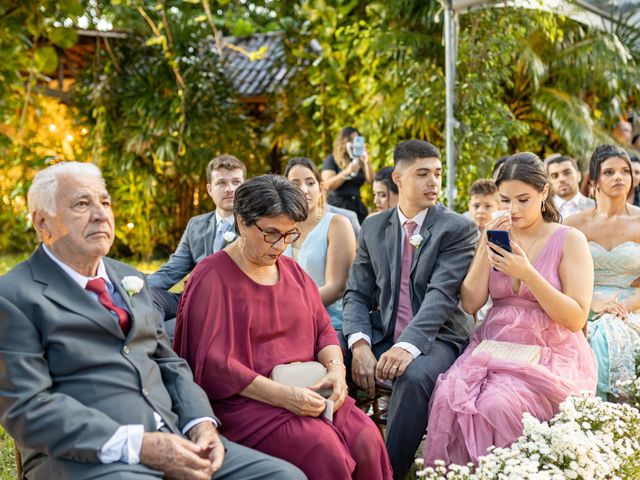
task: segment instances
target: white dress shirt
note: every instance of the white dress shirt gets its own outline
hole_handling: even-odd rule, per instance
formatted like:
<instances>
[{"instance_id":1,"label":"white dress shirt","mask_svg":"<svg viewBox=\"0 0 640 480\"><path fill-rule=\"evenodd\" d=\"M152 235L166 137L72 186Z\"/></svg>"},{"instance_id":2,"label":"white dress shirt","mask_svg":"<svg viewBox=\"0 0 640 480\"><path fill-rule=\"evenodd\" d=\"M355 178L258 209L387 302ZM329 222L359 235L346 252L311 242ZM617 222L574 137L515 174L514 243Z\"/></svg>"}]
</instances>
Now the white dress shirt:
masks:
<instances>
[{"instance_id":1,"label":"white dress shirt","mask_svg":"<svg viewBox=\"0 0 640 480\"><path fill-rule=\"evenodd\" d=\"M397 212L401 227L400 256L402 256L402 251L404 247L404 240L406 236L404 225L407 221L411 221L417 224L415 231L420 232L428 211L428 208L420 212L412 219L407 218L401 211L398 205ZM408 342L398 342L392 346L401 348L410 353L411 353L414 359L421 354L421 351L414 345ZM368 335L360 332L349 335L347 342L349 350L359 340L364 339L371 346L371 340Z\"/></svg>"},{"instance_id":2,"label":"white dress shirt","mask_svg":"<svg viewBox=\"0 0 640 480\"><path fill-rule=\"evenodd\" d=\"M144 431L144 425L140 424L133 425L121 425L103 446L97 455L102 463L124 462L130 464L140 463L140 454ZM87 283L92 279L101 278L105 281L108 293L114 304L130 313L124 301L107 275L103 260L99 260L96 277L87 277L77 272L53 254L43 243L42 248L49 257L83 289L99 303L98 294L92 291L86 290ZM212 417L201 417L191 421L182 430L184 435L194 426L205 421L210 421L217 427L217 423ZM157 429L162 428L165 424L161 416L153 411ZM119 325L117 316L114 312L110 312L115 322Z\"/></svg>"},{"instance_id":3,"label":"white dress shirt","mask_svg":"<svg viewBox=\"0 0 640 480\"><path fill-rule=\"evenodd\" d=\"M594 201L586 197L579 192L577 192L575 196L567 200L565 200L556 195L554 198L554 202L560 213L563 219L580 212L595 205Z\"/></svg>"}]
</instances>

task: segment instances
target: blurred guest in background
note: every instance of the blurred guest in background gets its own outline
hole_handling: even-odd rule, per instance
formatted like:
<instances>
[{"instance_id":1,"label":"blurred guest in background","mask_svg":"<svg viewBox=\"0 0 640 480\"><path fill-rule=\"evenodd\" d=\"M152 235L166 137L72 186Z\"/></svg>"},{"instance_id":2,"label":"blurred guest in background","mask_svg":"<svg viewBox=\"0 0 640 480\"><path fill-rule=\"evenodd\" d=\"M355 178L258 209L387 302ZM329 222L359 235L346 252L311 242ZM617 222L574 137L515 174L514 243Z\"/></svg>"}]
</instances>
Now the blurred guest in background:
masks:
<instances>
[{"instance_id":1,"label":"blurred guest in background","mask_svg":"<svg viewBox=\"0 0 640 480\"><path fill-rule=\"evenodd\" d=\"M615 126L613 131L613 135L615 139L621 146L626 147L630 146L632 141L633 127L631 123L627 120L621 119Z\"/></svg>"},{"instance_id":2,"label":"blurred guest in background","mask_svg":"<svg viewBox=\"0 0 640 480\"><path fill-rule=\"evenodd\" d=\"M347 209L356 212L360 223L367 217L368 211L361 198L360 189L365 182L372 183L374 175L366 147L360 156L355 155L353 146L357 136L361 138L358 130L352 127L343 128L334 143L333 153L324 159L322 167L322 179L328 192L328 204Z\"/></svg>"},{"instance_id":3,"label":"blurred guest in background","mask_svg":"<svg viewBox=\"0 0 640 480\"><path fill-rule=\"evenodd\" d=\"M574 214L594 206L594 201L581 194L579 190L581 175L577 162L573 157L558 155L545 162L546 168L553 191L554 195L554 203L562 218L565 219Z\"/></svg>"},{"instance_id":4,"label":"blurred guest in background","mask_svg":"<svg viewBox=\"0 0 640 480\"><path fill-rule=\"evenodd\" d=\"M378 212L396 207L398 203L398 188L392 179L393 167L384 167L375 174L373 184L373 193L374 197L375 211Z\"/></svg>"}]
</instances>

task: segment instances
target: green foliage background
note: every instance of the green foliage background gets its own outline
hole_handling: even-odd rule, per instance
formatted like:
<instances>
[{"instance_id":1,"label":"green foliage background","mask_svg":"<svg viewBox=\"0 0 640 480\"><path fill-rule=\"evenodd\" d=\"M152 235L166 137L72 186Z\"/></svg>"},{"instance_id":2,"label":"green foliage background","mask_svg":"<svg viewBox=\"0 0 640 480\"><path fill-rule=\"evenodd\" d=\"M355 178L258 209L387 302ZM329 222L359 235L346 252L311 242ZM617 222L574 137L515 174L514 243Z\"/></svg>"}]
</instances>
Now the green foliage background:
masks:
<instances>
[{"instance_id":1,"label":"green foliage background","mask_svg":"<svg viewBox=\"0 0 640 480\"><path fill-rule=\"evenodd\" d=\"M343 126L355 125L366 135L375 167L389 166L395 143L416 136L444 146L444 52L442 38L443 10L438 0L308 0L300 2L288 0L100 0L31 0L17 3L0 0L0 180L1 222L7 234L0 237L0 251L28 251L35 245L23 198L34 171L51 162L66 159L92 161L102 167L114 198L118 225L116 255L149 258L172 251L189 217L211 207L205 192L205 164L222 151L235 154L247 162L252 175L270 170L275 152L284 161L291 155L307 155L319 162L330 152L333 139ZM488 174L496 157L525 149L543 156L556 151L574 155L584 162L595 144L610 140L609 133L617 118L629 109L638 109L640 38L636 29L615 25L608 31L591 29L562 17L538 11L503 8L474 11L459 17L457 97L458 199L454 208L464 210L469 183ZM68 116L75 127L88 131L71 151L38 136L37 123L44 121L44 104L37 88L56 66L58 49L74 44L79 17L92 28L102 19L129 33L126 41L110 41L111 52L102 48L76 84ZM222 67L226 50L218 52L213 33L243 35L268 31L284 31L288 61L294 70L285 88L269 100L266 111L258 113L238 99Z\"/></svg>"}]
</instances>

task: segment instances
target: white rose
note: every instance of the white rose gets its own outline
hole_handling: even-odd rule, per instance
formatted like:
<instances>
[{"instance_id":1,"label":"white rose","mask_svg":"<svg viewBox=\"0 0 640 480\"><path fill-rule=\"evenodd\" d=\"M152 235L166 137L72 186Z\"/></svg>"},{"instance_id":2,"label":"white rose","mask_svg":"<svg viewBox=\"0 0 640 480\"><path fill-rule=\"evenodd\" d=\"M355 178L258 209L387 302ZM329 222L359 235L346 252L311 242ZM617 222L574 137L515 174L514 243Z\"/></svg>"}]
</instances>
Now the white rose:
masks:
<instances>
[{"instance_id":1,"label":"white rose","mask_svg":"<svg viewBox=\"0 0 640 480\"><path fill-rule=\"evenodd\" d=\"M415 247L415 248L419 248L424 240L421 234L413 234L409 239L409 243Z\"/></svg>"},{"instance_id":2,"label":"white rose","mask_svg":"<svg viewBox=\"0 0 640 480\"><path fill-rule=\"evenodd\" d=\"M123 287L129 296L133 296L141 291L144 285L144 281L142 278L135 276L125 276L121 282Z\"/></svg>"},{"instance_id":3,"label":"white rose","mask_svg":"<svg viewBox=\"0 0 640 480\"><path fill-rule=\"evenodd\" d=\"M237 235L234 232L228 231L223 234L223 239L224 239L226 243L230 243L235 239Z\"/></svg>"}]
</instances>

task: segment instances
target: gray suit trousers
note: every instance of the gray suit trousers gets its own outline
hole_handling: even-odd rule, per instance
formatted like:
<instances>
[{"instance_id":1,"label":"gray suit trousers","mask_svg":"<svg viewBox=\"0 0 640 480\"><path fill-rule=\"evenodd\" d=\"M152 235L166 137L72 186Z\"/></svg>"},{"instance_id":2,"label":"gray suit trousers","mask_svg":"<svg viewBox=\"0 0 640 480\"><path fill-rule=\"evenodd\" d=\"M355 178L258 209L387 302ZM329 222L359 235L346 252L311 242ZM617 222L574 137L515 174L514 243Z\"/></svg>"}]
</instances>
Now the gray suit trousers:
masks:
<instances>
[{"instance_id":1,"label":"gray suit trousers","mask_svg":"<svg viewBox=\"0 0 640 480\"><path fill-rule=\"evenodd\" d=\"M413 360L402 375L394 382L387 420L386 437L386 446L393 470L395 480L404 480L414 462L416 452L427 429L429 403L438 376L448 370L458 356L457 349L452 345L436 340L427 355L422 354ZM373 354L378 358L386 351L393 346L393 342L388 341L372 346ZM351 351L343 348L347 365L347 370L349 377L351 370Z\"/></svg>"},{"instance_id":2,"label":"gray suit trousers","mask_svg":"<svg viewBox=\"0 0 640 480\"><path fill-rule=\"evenodd\" d=\"M303 472L293 465L280 459L272 457L230 441L223 439L226 449L224 461L221 469L213 476L211 480L303 480L307 478ZM122 470L122 471L99 474L100 466L96 465L95 474L84 478L88 480L156 480L164 478L162 474L145 473Z\"/></svg>"}]
</instances>

